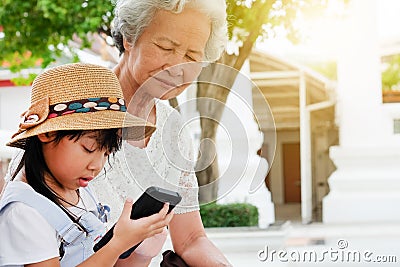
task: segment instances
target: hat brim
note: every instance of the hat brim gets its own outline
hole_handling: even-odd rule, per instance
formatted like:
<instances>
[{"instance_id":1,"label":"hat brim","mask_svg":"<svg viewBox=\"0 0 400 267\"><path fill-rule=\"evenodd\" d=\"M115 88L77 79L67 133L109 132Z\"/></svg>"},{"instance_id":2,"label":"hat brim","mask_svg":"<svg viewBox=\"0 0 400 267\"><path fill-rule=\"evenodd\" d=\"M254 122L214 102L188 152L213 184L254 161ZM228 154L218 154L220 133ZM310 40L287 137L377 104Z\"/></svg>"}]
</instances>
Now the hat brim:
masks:
<instances>
[{"instance_id":1,"label":"hat brim","mask_svg":"<svg viewBox=\"0 0 400 267\"><path fill-rule=\"evenodd\" d=\"M145 138L152 134L156 129L154 125L140 118L133 116L127 112L123 112L110 110L104 110L102 111L92 112L81 114L83 113L75 113L44 120L46 121L15 136L7 144L8 146L20 148L24 149L27 138L44 133L62 130L96 130L100 129L123 128L123 138L130 140L140 140Z\"/></svg>"}]
</instances>

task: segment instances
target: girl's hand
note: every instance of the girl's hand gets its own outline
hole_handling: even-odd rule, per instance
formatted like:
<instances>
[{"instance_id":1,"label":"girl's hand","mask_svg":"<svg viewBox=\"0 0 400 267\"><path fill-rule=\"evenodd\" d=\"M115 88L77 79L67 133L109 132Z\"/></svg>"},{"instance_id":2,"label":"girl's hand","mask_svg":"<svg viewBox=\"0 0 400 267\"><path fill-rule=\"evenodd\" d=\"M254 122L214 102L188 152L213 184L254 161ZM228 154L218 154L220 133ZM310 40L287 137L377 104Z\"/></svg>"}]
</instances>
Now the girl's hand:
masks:
<instances>
[{"instance_id":1,"label":"girl's hand","mask_svg":"<svg viewBox=\"0 0 400 267\"><path fill-rule=\"evenodd\" d=\"M113 237L110 242L113 242L113 246L123 252L127 250L138 243L149 237L151 237L162 232L165 226L167 226L171 220L173 216L173 212L167 214L169 207L168 203L164 204L164 206L159 213L146 217L135 220L130 219L130 216L133 202L132 199L126 199L123 210L121 215L114 228L114 233Z\"/></svg>"}]
</instances>

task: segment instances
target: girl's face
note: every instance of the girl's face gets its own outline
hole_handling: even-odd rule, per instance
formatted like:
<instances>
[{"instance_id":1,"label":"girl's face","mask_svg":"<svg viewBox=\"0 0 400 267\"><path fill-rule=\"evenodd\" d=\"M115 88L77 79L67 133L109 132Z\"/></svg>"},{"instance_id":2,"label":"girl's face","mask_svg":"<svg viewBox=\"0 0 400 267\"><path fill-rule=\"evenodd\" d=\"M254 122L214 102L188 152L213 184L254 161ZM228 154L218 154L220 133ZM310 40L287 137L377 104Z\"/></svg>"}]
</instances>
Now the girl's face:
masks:
<instances>
[{"instance_id":1,"label":"girl's face","mask_svg":"<svg viewBox=\"0 0 400 267\"><path fill-rule=\"evenodd\" d=\"M141 85L144 91L153 97L166 100L177 96L192 82L196 79L201 70L201 62L204 58L204 53L205 47L210 35L211 25L209 18L202 13L196 10L189 8L178 14L161 10L156 13L152 21L132 47L126 41L124 44L125 48L124 57L127 57L129 69L136 91Z\"/></svg>"},{"instance_id":2,"label":"girl's face","mask_svg":"<svg viewBox=\"0 0 400 267\"><path fill-rule=\"evenodd\" d=\"M81 187L86 187L91 180L98 175L104 166L108 157L109 153L106 148L100 150L98 143L96 140L96 133L94 132L82 135L79 139L74 139L70 140L69 136L61 138L60 142L53 142L53 138L50 133L49 135L42 134L38 136L42 144L44 159L51 173L56 181L47 179L54 179L46 177L46 183L51 184L57 184L64 190L75 190Z\"/></svg>"}]
</instances>

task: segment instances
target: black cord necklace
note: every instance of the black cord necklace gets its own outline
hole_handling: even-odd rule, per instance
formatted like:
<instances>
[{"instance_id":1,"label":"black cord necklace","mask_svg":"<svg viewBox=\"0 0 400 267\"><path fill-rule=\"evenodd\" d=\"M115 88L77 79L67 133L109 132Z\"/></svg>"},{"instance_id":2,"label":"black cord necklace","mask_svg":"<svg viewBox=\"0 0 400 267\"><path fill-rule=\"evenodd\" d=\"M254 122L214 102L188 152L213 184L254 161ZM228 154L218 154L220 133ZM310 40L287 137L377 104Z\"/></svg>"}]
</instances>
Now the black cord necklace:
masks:
<instances>
[{"instance_id":1,"label":"black cord necklace","mask_svg":"<svg viewBox=\"0 0 400 267\"><path fill-rule=\"evenodd\" d=\"M78 201L77 204L72 204L72 203L57 195L59 199L60 200L65 203L69 205L70 207L74 207L82 210L87 211L87 209L84 203L82 198L81 198L79 189L77 189L75 190L78 197ZM81 200L84 207L83 208L78 206L80 200ZM68 207L63 206L66 208Z\"/></svg>"}]
</instances>

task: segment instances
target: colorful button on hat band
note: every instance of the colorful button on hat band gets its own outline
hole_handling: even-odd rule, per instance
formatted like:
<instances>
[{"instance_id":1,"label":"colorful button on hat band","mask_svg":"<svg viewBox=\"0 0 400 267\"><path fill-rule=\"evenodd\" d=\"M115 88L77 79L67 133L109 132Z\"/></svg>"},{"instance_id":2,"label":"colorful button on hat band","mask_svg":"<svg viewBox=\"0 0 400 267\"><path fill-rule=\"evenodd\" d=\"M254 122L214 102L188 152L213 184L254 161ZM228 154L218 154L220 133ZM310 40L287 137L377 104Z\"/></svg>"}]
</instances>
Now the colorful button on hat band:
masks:
<instances>
[{"instance_id":1,"label":"colorful button on hat band","mask_svg":"<svg viewBox=\"0 0 400 267\"><path fill-rule=\"evenodd\" d=\"M71 102L60 103L50 106L50 110L48 118L52 118L69 114L76 113L83 113L100 111L105 110L110 110L126 112L126 108L124 99L120 98L112 97L103 97L101 98L91 98L79 100L69 101Z\"/></svg>"}]
</instances>

